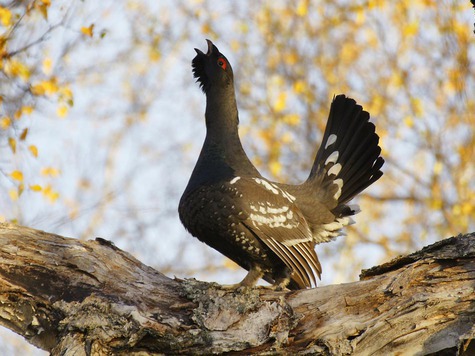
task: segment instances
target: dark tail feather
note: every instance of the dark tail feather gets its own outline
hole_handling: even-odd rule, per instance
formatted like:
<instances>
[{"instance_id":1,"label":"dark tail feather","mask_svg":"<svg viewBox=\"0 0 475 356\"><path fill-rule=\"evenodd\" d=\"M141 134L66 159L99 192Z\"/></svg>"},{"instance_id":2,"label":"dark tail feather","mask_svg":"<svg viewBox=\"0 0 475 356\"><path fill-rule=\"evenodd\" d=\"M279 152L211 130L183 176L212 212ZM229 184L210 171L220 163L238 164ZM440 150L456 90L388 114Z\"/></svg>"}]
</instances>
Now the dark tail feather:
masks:
<instances>
[{"instance_id":1,"label":"dark tail feather","mask_svg":"<svg viewBox=\"0 0 475 356\"><path fill-rule=\"evenodd\" d=\"M379 137L375 132L375 125L369 121L369 113L363 110L353 99L347 98L343 95L339 95L334 98L331 107L328 122L324 133L321 147L318 151L307 183L312 184L312 182L326 187L328 183L341 185L341 191L328 199L337 199L336 210L341 210L347 207L342 206L382 176L381 168L385 160L380 156L381 149L378 145ZM336 183L338 179L342 180Z\"/></svg>"}]
</instances>

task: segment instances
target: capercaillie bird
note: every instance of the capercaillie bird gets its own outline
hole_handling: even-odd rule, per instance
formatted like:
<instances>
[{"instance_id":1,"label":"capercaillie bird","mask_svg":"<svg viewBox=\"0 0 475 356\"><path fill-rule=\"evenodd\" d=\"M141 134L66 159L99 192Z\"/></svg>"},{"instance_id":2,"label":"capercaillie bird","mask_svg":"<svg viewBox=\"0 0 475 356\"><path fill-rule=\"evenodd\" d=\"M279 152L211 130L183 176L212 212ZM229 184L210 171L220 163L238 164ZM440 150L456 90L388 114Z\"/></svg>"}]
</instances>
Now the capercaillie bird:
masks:
<instances>
[{"instance_id":1,"label":"capercaillie bird","mask_svg":"<svg viewBox=\"0 0 475 356\"><path fill-rule=\"evenodd\" d=\"M196 48L197 55L192 62L193 74L206 96L205 118L207 131L203 147L188 184L179 203L179 216L184 226L191 234L229 258L249 272L237 286L254 286L261 277L277 288L301 289L316 286L316 276L320 277L322 270L314 248L316 244L329 241L342 234L342 228L354 222L351 216L359 212L358 206L346 204L355 196L382 176L381 168L384 162L374 124L369 121L369 114L352 99L339 95L333 98L322 144L318 150L308 179L300 185L291 185L274 182L262 177L246 155L238 134L238 112L235 98L233 73L230 63L212 42L207 40L208 48L206 54Z\"/></svg>"}]
</instances>

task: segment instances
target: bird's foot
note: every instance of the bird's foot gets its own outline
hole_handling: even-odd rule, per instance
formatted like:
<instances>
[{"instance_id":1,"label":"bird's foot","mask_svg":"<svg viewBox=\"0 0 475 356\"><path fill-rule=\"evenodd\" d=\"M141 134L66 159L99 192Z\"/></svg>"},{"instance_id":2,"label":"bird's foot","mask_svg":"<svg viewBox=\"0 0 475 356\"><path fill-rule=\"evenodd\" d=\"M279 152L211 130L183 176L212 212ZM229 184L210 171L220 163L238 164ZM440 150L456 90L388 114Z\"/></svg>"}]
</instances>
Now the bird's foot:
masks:
<instances>
[{"instance_id":1,"label":"bird's foot","mask_svg":"<svg viewBox=\"0 0 475 356\"><path fill-rule=\"evenodd\" d=\"M254 267L250 269L248 273L240 283L228 285L223 285L222 288L231 290L231 289L235 290L243 288L250 288L254 287L260 278L262 278L263 274L262 269L258 267Z\"/></svg>"}]
</instances>

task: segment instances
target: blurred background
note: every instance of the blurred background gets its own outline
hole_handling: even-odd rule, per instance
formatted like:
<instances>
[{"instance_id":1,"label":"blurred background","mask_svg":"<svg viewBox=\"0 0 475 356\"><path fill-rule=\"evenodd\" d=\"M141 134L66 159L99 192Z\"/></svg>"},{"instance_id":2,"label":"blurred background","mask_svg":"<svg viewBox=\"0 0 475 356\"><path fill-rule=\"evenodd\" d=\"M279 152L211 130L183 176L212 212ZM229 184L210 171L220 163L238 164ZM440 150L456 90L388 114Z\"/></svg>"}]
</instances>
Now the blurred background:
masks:
<instances>
[{"instance_id":1,"label":"blurred background","mask_svg":"<svg viewBox=\"0 0 475 356\"><path fill-rule=\"evenodd\" d=\"M475 230L475 54L474 13L469 1L389 1L383 0L341 1L146 1L0 0L0 219L80 239L105 238L170 277L189 277L222 283L236 283L246 274L233 263L189 235L178 221L177 206L198 156L205 135L204 116L205 98L193 79L190 65L195 46L206 52L206 38L210 38L232 63L241 124L240 131L246 152L264 176L280 182L297 183L306 179L323 131L333 95L346 93L369 111L380 135L385 163L383 177L354 201L363 209L345 236L316 248L324 269L321 285L356 281L361 270L447 237ZM4 355L44 354L2 327L0 349Z\"/></svg>"}]
</instances>

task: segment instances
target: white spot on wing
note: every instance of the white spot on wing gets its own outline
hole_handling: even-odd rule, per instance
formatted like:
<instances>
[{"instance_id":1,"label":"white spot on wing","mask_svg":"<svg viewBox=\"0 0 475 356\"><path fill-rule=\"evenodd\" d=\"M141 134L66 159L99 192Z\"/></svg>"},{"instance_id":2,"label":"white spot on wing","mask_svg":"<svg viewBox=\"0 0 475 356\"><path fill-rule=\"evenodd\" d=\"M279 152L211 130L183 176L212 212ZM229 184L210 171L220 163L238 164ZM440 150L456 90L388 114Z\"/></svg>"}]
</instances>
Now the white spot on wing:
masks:
<instances>
[{"instance_id":1,"label":"white spot on wing","mask_svg":"<svg viewBox=\"0 0 475 356\"><path fill-rule=\"evenodd\" d=\"M280 189L282 193L282 195L290 201L293 202L296 200L295 196L294 196L287 192L281 189Z\"/></svg>"},{"instance_id":2,"label":"white spot on wing","mask_svg":"<svg viewBox=\"0 0 475 356\"><path fill-rule=\"evenodd\" d=\"M237 181L241 179L241 177L239 176L237 176L231 180L230 183L232 185L236 183Z\"/></svg>"},{"instance_id":3,"label":"white spot on wing","mask_svg":"<svg viewBox=\"0 0 475 356\"><path fill-rule=\"evenodd\" d=\"M282 206L284 207L277 208L269 207L267 208L267 212L273 214L278 214L286 212L290 209L289 208L288 206Z\"/></svg>"},{"instance_id":4,"label":"white spot on wing","mask_svg":"<svg viewBox=\"0 0 475 356\"><path fill-rule=\"evenodd\" d=\"M279 191L273 187L270 183L265 180L257 178L254 178L254 181L259 184L264 186L266 189L270 191L274 194L279 194Z\"/></svg>"},{"instance_id":5,"label":"white spot on wing","mask_svg":"<svg viewBox=\"0 0 475 356\"><path fill-rule=\"evenodd\" d=\"M252 213L248 215L254 226L265 225L274 228L281 227L289 229L295 228L299 223L295 221L288 221L287 215L278 214L276 215L270 215L266 216Z\"/></svg>"},{"instance_id":6,"label":"white spot on wing","mask_svg":"<svg viewBox=\"0 0 475 356\"><path fill-rule=\"evenodd\" d=\"M326 143L325 145L325 149L326 149L331 145L336 142L337 138L337 135L333 134L331 134L328 138Z\"/></svg>"},{"instance_id":7,"label":"white spot on wing","mask_svg":"<svg viewBox=\"0 0 475 356\"><path fill-rule=\"evenodd\" d=\"M301 243L312 241L312 238L310 234L307 238L288 239L282 241L282 245L283 244L287 246L292 246Z\"/></svg>"}]
</instances>

